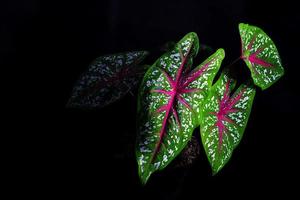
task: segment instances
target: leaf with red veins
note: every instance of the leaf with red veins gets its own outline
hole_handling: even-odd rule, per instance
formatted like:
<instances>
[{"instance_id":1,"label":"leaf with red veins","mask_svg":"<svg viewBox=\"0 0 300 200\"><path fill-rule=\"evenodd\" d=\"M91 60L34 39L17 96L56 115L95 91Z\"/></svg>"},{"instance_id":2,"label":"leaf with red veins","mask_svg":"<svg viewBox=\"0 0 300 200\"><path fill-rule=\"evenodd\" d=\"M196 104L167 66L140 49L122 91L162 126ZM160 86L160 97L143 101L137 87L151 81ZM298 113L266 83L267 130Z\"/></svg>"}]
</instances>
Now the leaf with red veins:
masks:
<instances>
[{"instance_id":1,"label":"leaf with red veins","mask_svg":"<svg viewBox=\"0 0 300 200\"><path fill-rule=\"evenodd\" d=\"M255 88L252 86L247 84L243 84L230 96L231 92L235 86L235 82L226 72L221 75L218 81L214 84L209 93L208 96L203 105L201 115L202 117L200 127L201 136L205 151L212 168L213 174L215 174L222 169L231 157L233 151L239 143L241 139L245 129L250 113L254 96L255 96Z\"/></svg>"},{"instance_id":2,"label":"leaf with red veins","mask_svg":"<svg viewBox=\"0 0 300 200\"><path fill-rule=\"evenodd\" d=\"M228 122L230 124L235 124L235 122L229 118L228 114L238 112L238 109L233 109L233 106L239 101L242 96L243 92L240 93L235 97L231 99L230 98L230 89L229 91L230 83L232 81L228 80L226 83L225 91L221 100L218 101L219 105L219 110L218 112L214 112L217 119L217 121L214 126L217 126L219 130L219 146L218 148L221 152L222 148L222 137L225 132L226 128L224 124L224 122Z\"/></svg>"},{"instance_id":3,"label":"leaf with red veins","mask_svg":"<svg viewBox=\"0 0 300 200\"><path fill-rule=\"evenodd\" d=\"M155 171L165 168L182 150L190 139L193 131L199 124L200 105L204 102L206 95L214 77L218 70L224 57L224 50L220 49L206 60L200 65L192 70L192 63L193 59L197 54L199 47L198 36L194 33L189 33L180 41L176 45L172 50L166 53L157 60L147 72L144 78L139 91L138 108L138 132L136 154L138 165L139 175L142 183L146 183L151 174Z\"/></svg>"},{"instance_id":4,"label":"leaf with red veins","mask_svg":"<svg viewBox=\"0 0 300 200\"><path fill-rule=\"evenodd\" d=\"M248 59L252 64L253 68L255 68L255 64L258 65L259 65L266 68L271 67L274 65L270 63L269 63L262 59L258 57L258 53L259 54L264 50L261 48L259 49L255 52L254 53L249 55ZM256 73L258 73L257 70Z\"/></svg>"},{"instance_id":5,"label":"leaf with red veins","mask_svg":"<svg viewBox=\"0 0 300 200\"><path fill-rule=\"evenodd\" d=\"M85 73L83 73L75 85L73 89L72 94L67 105L68 107L85 108L85 109L100 108L110 104L121 98L127 94L131 89L135 87L147 69L145 66L141 66L140 64L144 59L148 53L145 51L134 51L132 52L122 53L103 56L98 58L90 65Z\"/></svg>"},{"instance_id":6,"label":"leaf with red veins","mask_svg":"<svg viewBox=\"0 0 300 200\"><path fill-rule=\"evenodd\" d=\"M192 111L192 109L188 102L179 94L177 96L179 102L187 108Z\"/></svg>"},{"instance_id":7,"label":"leaf with red veins","mask_svg":"<svg viewBox=\"0 0 300 200\"><path fill-rule=\"evenodd\" d=\"M274 43L268 35L264 31L257 27L246 24L239 24L239 28L241 39L241 57L244 61L250 70L251 71L251 75L253 79L255 84L263 89L266 89L276 82L280 77L284 75L284 69L282 66L278 51Z\"/></svg>"},{"instance_id":8,"label":"leaf with red veins","mask_svg":"<svg viewBox=\"0 0 300 200\"><path fill-rule=\"evenodd\" d=\"M151 92L155 92L163 94L168 95L170 96L172 93L172 91L168 91L161 89L154 89L156 90L151 90Z\"/></svg>"},{"instance_id":9,"label":"leaf with red veins","mask_svg":"<svg viewBox=\"0 0 300 200\"><path fill-rule=\"evenodd\" d=\"M181 128L181 125L180 120L178 116L177 110L173 107L172 110L174 116L177 124L178 124L178 127Z\"/></svg>"},{"instance_id":10,"label":"leaf with red veins","mask_svg":"<svg viewBox=\"0 0 300 200\"><path fill-rule=\"evenodd\" d=\"M167 105L164 105L162 106L156 110L156 113L159 113L167 110L168 106L167 108Z\"/></svg>"},{"instance_id":11,"label":"leaf with red veins","mask_svg":"<svg viewBox=\"0 0 300 200\"><path fill-rule=\"evenodd\" d=\"M178 93L187 93L200 92L201 90L202 89L195 88L191 88L189 89L180 89L180 92Z\"/></svg>"}]
</instances>

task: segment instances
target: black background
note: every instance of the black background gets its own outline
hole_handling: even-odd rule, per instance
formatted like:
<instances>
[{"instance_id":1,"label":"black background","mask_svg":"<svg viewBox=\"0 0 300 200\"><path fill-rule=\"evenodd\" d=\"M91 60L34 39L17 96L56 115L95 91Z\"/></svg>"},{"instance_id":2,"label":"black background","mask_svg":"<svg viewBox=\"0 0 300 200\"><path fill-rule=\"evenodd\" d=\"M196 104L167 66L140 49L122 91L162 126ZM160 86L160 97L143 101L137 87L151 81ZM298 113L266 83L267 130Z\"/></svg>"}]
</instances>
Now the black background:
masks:
<instances>
[{"instance_id":1,"label":"black background","mask_svg":"<svg viewBox=\"0 0 300 200\"><path fill-rule=\"evenodd\" d=\"M15 171L20 173L15 182L28 194L41 197L79 197L88 198L93 195L98 198L109 199L116 197L150 199L179 199L190 197L202 198L206 197L260 197L261 193L268 195L292 195L298 179L298 135L300 134L298 126L299 106L298 72L299 24L300 20L296 4L288 1L276 1L269 3L261 0L223 1L210 0L206 1L187 0L183 1L78 1L52 2L30 0L32 1L6 1L2 7L1 18L1 66L5 68L19 69L30 74L14 89L26 100L21 102L23 108L31 107L25 112L19 110L22 121L30 129L28 133L16 134L14 138L25 141L24 148L15 150L17 164ZM278 48L286 71L285 76L273 86L264 92L258 89L249 122L242 141L230 161L218 175L212 177L209 165L202 148L199 157L191 168L176 168L172 165L160 172L153 174L145 187L140 186L134 154L136 110L136 97L129 95L117 102L103 109L96 111L81 111L64 108L69 96L74 82L92 60L101 55L131 50L147 50L152 53L146 60L150 65L161 54L160 47L168 41L178 41L187 33L193 31L198 34L200 42L216 49L223 47L226 52L224 67L240 55L240 43L238 28L239 21L262 27L273 40ZM199 55L197 64L206 56ZM239 67L245 67L241 62Z\"/></svg>"}]
</instances>

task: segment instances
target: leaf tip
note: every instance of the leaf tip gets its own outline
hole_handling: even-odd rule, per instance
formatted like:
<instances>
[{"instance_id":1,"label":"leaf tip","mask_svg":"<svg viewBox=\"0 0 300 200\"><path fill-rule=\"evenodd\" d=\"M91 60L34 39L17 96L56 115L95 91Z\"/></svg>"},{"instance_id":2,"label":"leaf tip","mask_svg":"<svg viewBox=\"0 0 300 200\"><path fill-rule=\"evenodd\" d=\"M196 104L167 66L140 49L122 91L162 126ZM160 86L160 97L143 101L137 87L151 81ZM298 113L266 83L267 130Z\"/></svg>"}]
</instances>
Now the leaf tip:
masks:
<instances>
[{"instance_id":1,"label":"leaf tip","mask_svg":"<svg viewBox=\"0 0 300 200\"><path fill-rule=\"evenodd\" d=\"M228 160L222 164L220 162L219 164L215 163L214 164L212 163L211 162L212 176L216 176L223 168L226 164L227 164Z\"/></svg>"},{"instance_id":2,"label":"leaf tip","mask_svg":"<svg viewBox=\"0 0 300 200\"><path fill-rule=\"evenodd\" d=\"M217 166L212 163L211 164L212 176L216 176L223 167L224 166Z\"/></svg>"},{"instance_id":3,"label":"leaf tip","mask_svg":"<svg viewBox=\"0 0 300 200\"><path fill-rule=\"evenodd\" d=\"M216 176L217 175L219 171L212 169L212 176Z\"/></svg>"},{"instance_id":4,"label":"leaf tip","mask_svg":"<svg viewBox=\"0 0 300 200\"><path fill-rule=\"evenodd\" d=\"M194 38L198 38L198 36L196 32L189 32L187 35L190 37Z\"/></svg>"},{"instance_id":5,"label":"leaf tip","mask_svg":"<svg viewBox=\"0 0 300 200\"><path fill-rule=\"evenodd\" d=\"M249 25L244 23L239 23L239 29L243 29L247 26Z\"/></svg>"},{"instance_id":6,"label":"leaf tip","mask_svg":"<svg viewBox=\"0 0 300 200\"><path fill-rule=\"evenodd\" d=\"M148 181L151 174L151 172L147 172L149 173L139 173L139 175L140 181L143 186L146 185L146 184Z\"/></svg>"},{"instance_id":7,"label":"leaf tip","mask_svg":"<svg viewBox=\"0 0 300 200\"><path fill-rule=\"evenodd\" d=\"M190 37L192 39L193 43L194 44L195 44L193 48L196 50L194 50L195 52L195 56L196 56L199 50L199 39L197 33L193 32L191 32L187 34L187 37Z\"/></svg>"},{"instance_id":8,"label":"leaf tip","mask_svg":"<svg viewBox=\"0 0 300 200\"><path fill-rule=\"evenodd\" d=\"M225 57L225 50L223 48L219 48L217 51L217 53L221 55L222 59L226 58Z\"/></svg>"}]
</instances>

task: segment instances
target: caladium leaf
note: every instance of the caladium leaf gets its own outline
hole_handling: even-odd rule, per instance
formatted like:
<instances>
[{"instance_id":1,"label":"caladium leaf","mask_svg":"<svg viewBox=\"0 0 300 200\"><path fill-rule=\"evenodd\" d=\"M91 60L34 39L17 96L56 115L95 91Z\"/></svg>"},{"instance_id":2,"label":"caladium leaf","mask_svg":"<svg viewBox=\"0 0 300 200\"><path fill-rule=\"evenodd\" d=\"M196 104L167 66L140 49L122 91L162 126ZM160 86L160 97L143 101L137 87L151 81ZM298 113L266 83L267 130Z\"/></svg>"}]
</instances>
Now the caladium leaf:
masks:
<instances>
[{"instance_id":1,"label":"caladium leaf","mask_svg":"<svg viewBox=\"0 0 300 200\"><path fill-rule=\"evenodd\" d=\"M162 56L152 65L145 75L139 91L138 108L138 132L136 153L140 180L145 184L150 176L154 171L163 169L175 158L186 145L190 138L195 127L199 125L199 120L200 106L204 99L208 90L212 83L214 77L217 72L224 57L224 50L220 49L206 60L200 65L192 70L192 62L198 51L199 47L198 36L194 33L190 33L177 43L173 49Z\"/></svg>"},{"instance_id":2,"label":"caladium leaf","mask_svg":"<svg viewBox=\"0 0 300 200\"><path fill-rule=\"evenodd\" d=\"M237 89L233 95L230 95L232 90L235 86L235 80L229 77L228 73L226 72L221 74L221 76L211 89L202 107L200 130L202 142L207 156L212 168L213 174L217 173L229 160L233 151L239 143L243 134L250 114L251 108L255 93L255 88L249 84L243 84Z\"/></svg>"},{"instance_id":3,"label":"caladium leaf","mask_svg":"<svg viewBox=\"0 0 300 200\"><path fill-rule=\"evenodd\" d=\"M122 53L103 56L96 59L89 67L85 73L83 73L75 85L73 89L72 94L67 106L71 107L86 108L100 108L105 106L119 99L129 92L136 85L147 69L147 66L143 65L139 65L148 53L145 51L134 51L132 52Z\"/></svg>"},{"instance_id":4,"label":"caladium leaf","mask_svg":"<svg viewBox=\"0 0 300 200\"><path fill-rule=\"evenodd\" d=\"M284 73L284 69L282 66L278 51L275 45L271 39L264 31L257 27L246 24L240 23L239 28L241 39L241 58L245 61L246 65L250 68L251 74L255 84L263 89L263 90L268 88L280 78Z\"/></svg>"}]
</instances>

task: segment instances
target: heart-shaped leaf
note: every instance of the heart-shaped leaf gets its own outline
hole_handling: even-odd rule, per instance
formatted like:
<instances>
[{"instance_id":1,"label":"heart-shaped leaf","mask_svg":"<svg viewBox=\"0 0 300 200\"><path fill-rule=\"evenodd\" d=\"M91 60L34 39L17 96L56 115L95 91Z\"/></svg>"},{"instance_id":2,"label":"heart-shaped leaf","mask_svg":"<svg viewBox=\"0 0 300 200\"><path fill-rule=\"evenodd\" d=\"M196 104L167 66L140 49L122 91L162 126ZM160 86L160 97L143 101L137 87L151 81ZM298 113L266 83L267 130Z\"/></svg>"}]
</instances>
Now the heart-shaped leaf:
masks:
<instances>
[{"instance_id":1,"label":"heart-shaped leaf","mask_svg":"<svg viewBox=\"0 0 300 200\"><path fill-rule=\"evenodd\" d=\"M103 56L98 58L89 66L87 71L83 73L75 85L73 89L72 94L67 106L71 107L86 108L88 109L93 108L100 108L105 106L119 99L129 92L136 85L147 69L147 67L139 65L148 53L145 51L135 51L131 52L109 55Z\"/></svg>"},{"instance_id":2,"label":"heart-shaped leaf","mask_svg":"<svg viewBox=\"0 0 300 200\"><path fill-rule=\"evenodd\" d=\"M240 23L239 28L241 39L241 58L245 61L246 65L250 68L252 77L254 81L255 85L260 86L263 90L268 88L280 78L284 73L284 69L282 66L278 51L275 45L271 39L264 31L257 27L246 24Z\"/></svg>"},{"instance_id":3,"label":"heart-shaped leaf","mask_svg":"<svg viewBox=\"0 0 300 200\"><path fill-rule=\"evenodd\" d=\"M178 42L172 50L166 53L156 61L152 67L147 72L144 78L139 91L138 108L138 133L136 154L140 179L145 184L150 176L154 171L163 169L175 158L186 145L190 138L195 127L199 125L199 120L200 106L203 101L215 75L217 72L224 57L224 53L223 48L219 50L196 68L192 70L192 62L198 51L199 47L198 36L194 33L189 33L183 39Z\"/></svg>"},{"instance_id":4,"label":"heart-shaped leaf","mask_svg":"<svg viewBox=\"0 0 300 200\"><path fill-rule=\"evenodd\" d=\"M204 146L207 156L212 168L213 174L215 174L227 163L231 156L233 151L239 143L241 139L249 117L253 100L255 93L255 88L247 84L243 84L237 89L233 95L230 95L232 90L235 86L235 81L226 74L228 73L222 73L222 74L218 81L212 87L207 98L202 106L201 121L200 127L202 142Z\"/></svg>"}]
</instances>

